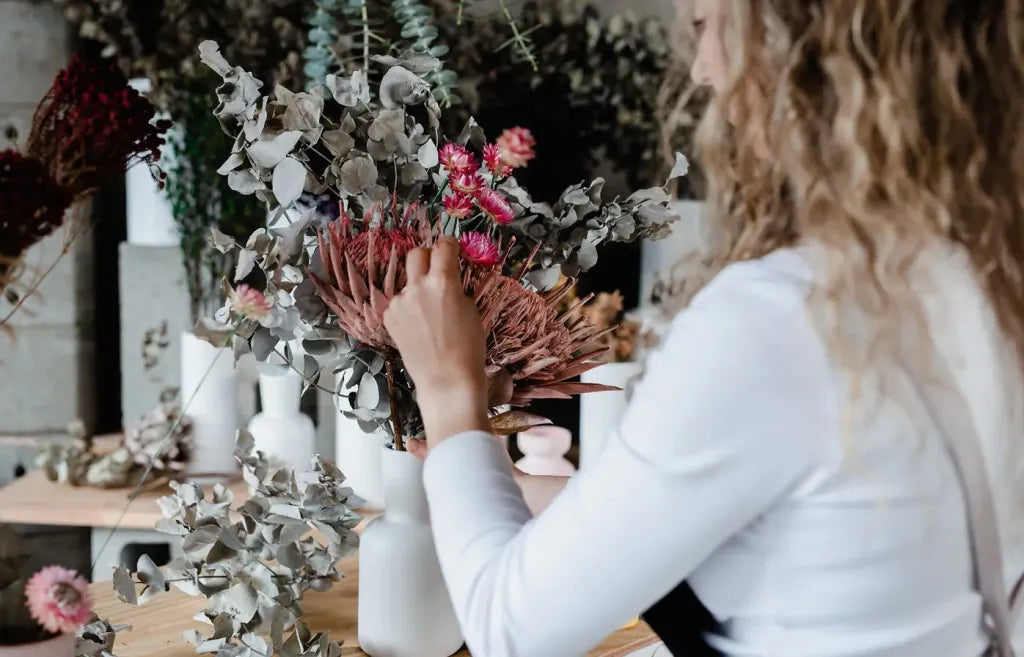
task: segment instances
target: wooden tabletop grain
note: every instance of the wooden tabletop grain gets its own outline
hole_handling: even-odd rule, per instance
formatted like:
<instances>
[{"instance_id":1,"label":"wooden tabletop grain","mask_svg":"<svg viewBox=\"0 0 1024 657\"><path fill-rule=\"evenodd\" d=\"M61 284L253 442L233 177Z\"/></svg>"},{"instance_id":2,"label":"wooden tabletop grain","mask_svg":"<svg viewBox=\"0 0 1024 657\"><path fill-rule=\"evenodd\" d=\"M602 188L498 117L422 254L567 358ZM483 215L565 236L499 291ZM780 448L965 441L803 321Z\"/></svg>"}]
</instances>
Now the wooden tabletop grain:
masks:
<instances>
[{"instance_id":1,"label":"wooden tabletop grain","mask_svg":"<svg viewBox=\"0 0 1024 657\"><path fill-rule=\"evenodd\" d=\"M92 594L97 614L115 624L128 623L135 628L121 634L113 652L120 657L193 657L194 651L183 639L183 632L194 629L209 635L211 628L193 620L193 616L203 608L206 599L188 596L175 590L140 607L126 605L117 599L110 582L92 584ZM359 648L357 638L357 622L358 566L357 557L339 561L338 568L346 576L327 593L307 593L304 601L304 622L315 632L330 630L331 637L344 639L342 655L348 657L365 655ZM656 638L645 624L639 623L616 633L590 653L588 657L621 657L656 642ZM470 655L467 651L461 651L459 657Z\"/></svg>"}]
</instances>

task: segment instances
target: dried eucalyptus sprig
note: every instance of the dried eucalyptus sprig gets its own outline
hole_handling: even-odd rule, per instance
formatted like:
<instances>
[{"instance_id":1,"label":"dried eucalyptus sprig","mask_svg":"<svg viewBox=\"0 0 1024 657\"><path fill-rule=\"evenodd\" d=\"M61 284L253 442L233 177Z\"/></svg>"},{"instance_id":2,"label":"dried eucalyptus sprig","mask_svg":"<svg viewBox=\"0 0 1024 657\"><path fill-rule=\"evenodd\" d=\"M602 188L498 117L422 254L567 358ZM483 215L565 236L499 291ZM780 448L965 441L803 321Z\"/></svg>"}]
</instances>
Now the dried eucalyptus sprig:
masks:
<instances>
[{"instance_id":1,"label":"dried eucalyptus sprig","mask_svg":"<svg viewBox=\"0 0 1024 657\"><path fill-rule=\"evenodd\" d=\"M234 507L232 492L217 484L209 500L198 484L173 484L174 494L158 500L163 516L156 526L158 531L180 537L183 554L161 570L146 556L141 557L134 573L121 566L114 571L113 584L119 598L130 604L142 604L174 587L189 595L207 597L208 605L199 615L214 628L209 636L193 630L185 638L201 654L214 654L218 657L260 657L340 654L341 643L311 632L301 623L303 595L309 590L326 591L341 575L334 566L338 559L355 554L359 539L354 530L361 518L348 507L361 503L344 484L344 475L332 465L315 458L310 472L298 474L287 468L273 472L264 453L255 451L253 436L242 430L238 437L236 455L254 495L246 502Z\"/></svg>"}]
</instances>

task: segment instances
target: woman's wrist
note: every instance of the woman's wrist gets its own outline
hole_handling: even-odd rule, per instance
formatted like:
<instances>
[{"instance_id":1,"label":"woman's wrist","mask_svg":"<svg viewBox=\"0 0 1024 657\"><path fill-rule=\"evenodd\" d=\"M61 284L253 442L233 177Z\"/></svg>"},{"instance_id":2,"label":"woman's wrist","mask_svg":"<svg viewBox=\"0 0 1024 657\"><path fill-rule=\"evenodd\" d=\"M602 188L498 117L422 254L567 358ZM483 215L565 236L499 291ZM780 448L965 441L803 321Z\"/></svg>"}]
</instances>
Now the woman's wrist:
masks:
<instances>
[{"instance_id":1,"label":"woman's wrist","mask_svg":"<svg viewBox=\"0 0 1024 657\"><path fill-rule=\"evenodd\" d=\"M490 432L486 395L486 391L483 387L473 386L455 386L444 389L419 390L417 395L421 414L424 422L428 444L432 448L450 437L470 431L479 431Z\"/></svg>"}]
</instances>

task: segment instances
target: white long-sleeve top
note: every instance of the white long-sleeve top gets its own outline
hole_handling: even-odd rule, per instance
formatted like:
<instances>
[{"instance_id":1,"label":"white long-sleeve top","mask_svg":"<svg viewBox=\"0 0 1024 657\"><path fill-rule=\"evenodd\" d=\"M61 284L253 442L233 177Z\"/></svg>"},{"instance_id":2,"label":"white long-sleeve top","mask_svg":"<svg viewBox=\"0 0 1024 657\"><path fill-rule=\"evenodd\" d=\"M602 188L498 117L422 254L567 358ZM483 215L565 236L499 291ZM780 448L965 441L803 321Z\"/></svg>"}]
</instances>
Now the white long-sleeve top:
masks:
<instances>
[{"instance_id":1,"label":"white long-sleeve top","mask_svg":"<svg viewBox=\"0 0 1024 657\"><path fill-rule=\"evenodd\" d=\"M685 579L726 630L710 640L728 655L806 657L975 657L983 651L979 596L974 592L965 515L960 489L938 437L922 432L900 405L883 400L852 425L844 420L846 379L829 360L829 352L806 311L812 268L797 251L781 251L761 260L729 266L677 318L661 350L650 359L620 427L595 465L576 476L544 512L534 519L523 501L502 448L491 435L470 432L447 439L429 454L424 474L438 554L469 647L477 657L571 657L584 654L629 619L651 606ZM1008 362L991 311L963 262L942 257L944 287L935 305L947 324L938 342L947 345L982 433L997 434L1012 413L999 389L1000 363ZM1020 551L1007 550L1008 582L1024 569Z\"/></svg>"}]
</instances>

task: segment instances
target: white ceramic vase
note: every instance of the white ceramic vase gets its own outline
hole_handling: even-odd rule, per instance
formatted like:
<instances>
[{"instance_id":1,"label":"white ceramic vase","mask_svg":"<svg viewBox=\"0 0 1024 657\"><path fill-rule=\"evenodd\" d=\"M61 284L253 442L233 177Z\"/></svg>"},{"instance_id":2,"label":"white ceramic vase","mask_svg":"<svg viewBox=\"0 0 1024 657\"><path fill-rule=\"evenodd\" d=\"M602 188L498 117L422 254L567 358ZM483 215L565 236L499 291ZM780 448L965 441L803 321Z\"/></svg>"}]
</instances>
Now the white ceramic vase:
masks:
<instances>
[{"instance_id":1,"label":"white ceramic vase","mask_svg":"<svg viewBox=\"0 0 1024 657\"><path fill-rule=\"evenodd\" d=\"M292 369L274 374L260 374L259 379L259 388L262 410L253 417L248 426L249 432L253 435L256 449L264 452L272 461L287 466L300 473L310 470L315 450L315 428L311 419L299 410L303 385L302 377Z\"/></svg>"},{"instance_id":2,"label":"white ceramic vase","mask_svg":"<svg viewBox=\"0 0 1024 657\"><path fill-rule=\"evenodd\" d=\"M386 512L367 526L360 540L359 564L358 637L361 649L372 657L448 657L462 648L463 639L442 575L431 534L427 501L422 482L422 463L409 453L383 448L382 461L386 501Z\"/></svg>"},{"instance_id":3,"label":"white ceramic vase","mask_svg":"<svg viewBox=\"0 0 1024 657\"><path fill-rule=\"evenodd\" d=\"M174 219L171 205L165 191L161 189L145 163L140 163L126 171L126 197L127 241L131 245L160 247L165 246L178 246L180 242L180 232ZM152 85L144 77L131 80L131 86L144 95L150 93ZM166 118L164 115L156 118Z\"/></svg>"},{"instance_id":4,"label":"white ceramic vase","mask_svg":"<svg viewBox=\"0 0 1024 657\"><path fill-rule=\"evenodd\" d=\"M192 420L193 451L188 473L193 477L216 479L235 472L237 465L233 454L236 434L239 427L238 406L238 390L232 350L217 348L197 338L190 331L181 335L181 398L183 406L188 404L183 413Z\"/></svg>"},{"instance_id":5,"label":"white ceramic vase","mask_svg":"<svg viewBox=\"0 0 1024 657\"><path fill-rule=\"evenodd\" d=\"M74 634L61 634L46 640L34 643L13 645L9 646L0 645L0 657L75 657L76 638Z\"/></svg>"},{"instance_id":6,"label":"white ceramic vase","mask_svg":"<svg viewBox=\"0 0 1024 657\"><path fill-rule=\"evenodd\" d=\"M669 272L686 256L702 246L703 240L703 203L685 200L672 203L672 209L680 214L681 220L672 226L672 231L668 237L662 240L645 240L642 245L641 272L641 306L649 303L652 291L659 277Z\"/></svg>"},{"instance_id":7,"label":"white ceramic vase","mask_svg":"<svg viewBox=\"0 0 1024 657\"><path fill-rule=\"evenodd\" d=\"M388 442L388 436L383 432L368 434L362 429L357 421L344 416L341 410L344 395L348 392L345 381L349 372L339 374L339 392L333 398L337 412L334 417L335 425L335 463L346 476L346 484L352 488L355 494L365 502L361 510L382 510L385 506L385 495L381 459L383 448Z\"/></svg>"},{"instance_id":8,"label":"white ceramic vase","mask_svg":"<svg viewBox=\"0 0 1024 657\"><path fill-rule=\"evenodd\" d=\"M517 434L517 446L524 455L515 465L526 474L542 476L573 476L575 467L564 457L571 448L572 436L570 431L561 427L547 426L539 426Z\"/></svg>"},{"instance_id":9,"label":"white ceramic vase","mask_svg":"<svg viewBox=\"0 0 1024 657\"><path fill-rule=\"evenodd\" d=\"M594 462L605 446L611 433L618 428L628 404L628 385L643 372L643 362L625 362L623 363L609 363L584 373L580 380L585 383L595 383L619 387L620 391L599 392L580 395L580 471L584 470L590 463Z\"/></svg>"}]
</instances>

